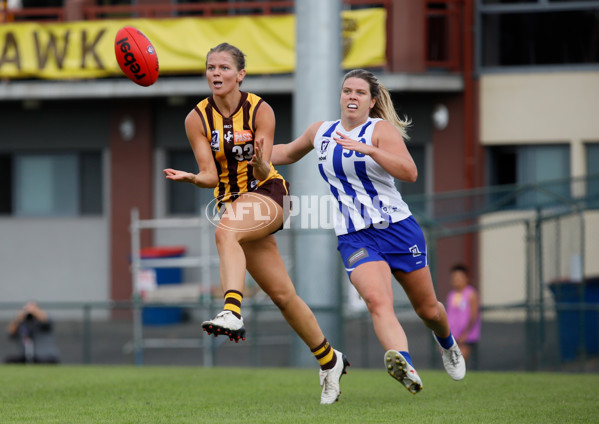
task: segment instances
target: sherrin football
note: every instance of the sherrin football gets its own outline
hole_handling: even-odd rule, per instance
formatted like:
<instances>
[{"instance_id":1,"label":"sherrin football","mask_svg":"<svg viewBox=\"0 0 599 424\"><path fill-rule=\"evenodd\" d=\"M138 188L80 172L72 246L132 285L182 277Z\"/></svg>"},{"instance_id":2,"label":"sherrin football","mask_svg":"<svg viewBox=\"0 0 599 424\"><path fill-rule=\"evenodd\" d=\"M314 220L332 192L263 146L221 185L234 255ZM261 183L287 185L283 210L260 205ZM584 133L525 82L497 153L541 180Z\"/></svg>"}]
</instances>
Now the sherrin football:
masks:
<instances>
[{"instance_id":1,"label":"sherrin football","mask_svg":"<svg viewBox=\"0 0 599 424\"><path fill-rule=\"evenodd\" d=\"M125 26L118 31L115 38L115 53L116 59L122 71L130 80L139 85L146 87L155 83L158 78L159 72L159 64L157 54L154 47L150 41L142 32L135 28L130 26Z\"/></svg>"}]
</instances>

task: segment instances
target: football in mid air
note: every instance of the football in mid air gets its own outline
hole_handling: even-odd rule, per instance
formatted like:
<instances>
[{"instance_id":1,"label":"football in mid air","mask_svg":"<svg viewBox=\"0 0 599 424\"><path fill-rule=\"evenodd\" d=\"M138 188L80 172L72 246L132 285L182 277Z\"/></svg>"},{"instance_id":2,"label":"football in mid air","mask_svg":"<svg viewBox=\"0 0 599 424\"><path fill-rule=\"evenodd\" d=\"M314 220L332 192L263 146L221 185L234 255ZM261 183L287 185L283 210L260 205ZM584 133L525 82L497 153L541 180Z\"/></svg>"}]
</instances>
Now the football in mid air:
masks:
<instances>
[{"instance_id":1,"label":"football in mid air","mask_svg":"<svg viewBox=\"0 0 599 424\"><path fill-rule=\"evenodd\" d=\"M115 38L115 53L116 59L122 71L130 80L139 85L146 87L155 83L159 75L159 64L156 50L150 41L142 32L135 28L130 26L125 26L118 31Z\"/></svg>"}]
</instances>

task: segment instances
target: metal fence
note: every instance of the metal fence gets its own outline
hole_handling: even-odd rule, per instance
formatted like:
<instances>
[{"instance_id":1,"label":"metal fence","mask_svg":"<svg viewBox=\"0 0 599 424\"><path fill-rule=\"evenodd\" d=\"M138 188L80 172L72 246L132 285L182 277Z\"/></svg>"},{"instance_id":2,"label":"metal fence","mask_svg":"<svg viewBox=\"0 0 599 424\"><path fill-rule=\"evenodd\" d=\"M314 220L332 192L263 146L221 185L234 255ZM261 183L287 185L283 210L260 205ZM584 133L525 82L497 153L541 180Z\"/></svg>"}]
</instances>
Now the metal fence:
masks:
<instances>
[{"instance_id":1,"label":"metal fence","mask_svg":"<svg viewBox=\"0 0 599 424\"><path fill-rule=\"evenodd\" d=\"M190 319L177 324L161 326L144 326L144 340L137 347L131 319L125 317L100 319L93 318L94 312L131 312L135 306L131 303L40 303L50 314L67 309L81 310L81 319L55 321L55 337L63 364L91 364L114 365L132 364L159 365L275 367L292 367L296 337L273 305L245 305L247 340L236 344L223 337L214 338L203 334L194 314L207 312L197 305L182 305L190 315ZM539 317L539 305L514 304L488 307L482 309L483 322L481 339L468 366L471 370L508 371L556 371L599 372L599 357L587 349L597 338L597 333L591 336L588 329L574 331L573 335L579 343L567 352L568 358L563 357L559 319L551 318L541 321ZM354 368L381 368L384 353L376 338L368 312L347 314L344 320L344 344L338 347L347 354ZM423 369L442 369L442 362L429 332L406 303L397 305L396 310L408 336L411 353L417 367ZM559 305L560 310L574 314L574 320L582 314L594 313L595 331L599 308L595 305L583 305L577 303ZM13 353L15 348L8 342L0 343L0 358ZM1 303L0 309L17 311L22 304ZM498 311L511 319L495 320L492 315ZM527 311L531 312L524 321L520 316ZM136 348L142 348L142 362ZM222 306L220 301L213 309ZM211 357L211 362L206 361L206 356Z\"/></svg>"},{"instance_id":2,"label":"metal fence","mask_svg":"<svg viewBox=\"0 0 599 424\"><path fill-rule=\"evenodd\" d=\"M599 372L599 280L589 276L588 270L597 268L592 253L597 251L597 222L599 198L591 188L599 185L599 174L584 178L550 182L546 184L482 189L407 199L426 232L433 273L435 273L436 246L446 238L473 233L482 240L494 231L505 232L516 230L521 236L509 238L514 247L500 259L508 269L512 255L524 263L521 297L505 302L482 302L482 336L469 367L482 370L555 370ZM237 344L202 334L199 322L222 308L222 300L200 295L194 302L148 302L136 297L128 302L42 302L41 306L50 313L68 310L81 312L81 318L55 322L55 332L63 363L226 366L292 366L297 339L272 303L264 297L255 296L243 301L248 340ZM352 308L348 301L347 281L340 281L345 294L342 306L343 321L343 349L356 367L380 368L383 352L375 336L369 315L365 310ZM441 362L431 336L404 298L397 297L396 311L408 335L412 355L420 368L442 368ZM185 319L173 325L144 326L142 318L143 308L164 308L173 306L183 308ZM20 310L23 304L0 302L0 311ZM14 349L9 342L0 344L0 357Z\"/></svg>"},{"instance_id":3,"label":"metal fence","mask_svg":"<svg viewBox=\"0 0 599 424\"><path fill-rule=\"evenodd\" d=\"M495 302L490 295L482 305L483 316L492 321L498 317L500 322L510 322L524 329L524 338L520 341L524 347L523 354L525 370L550 369L599 369L599 268L593 258L598 249L599 219L599 173L583 177L550 181L543 183L492 187L427 196L415 196L407 200L426 232L433 274L437 274L437 246L448 238L470 235L477 238L478 248L486 251L479 255L480 266L497 269L497 273L513 275L512 269L522 265L521 284L517 287L521 292L508 301ZM510 241L504 253L497 249L490 255L490 240L506 240ZM505 354L505 349L499 346L496 355ZM503 234L503 238L489 235L494 232ZM483 287L496 292L497 288ZM494 335L483 334L483 339Z\"/></svg>"}]
</instances>

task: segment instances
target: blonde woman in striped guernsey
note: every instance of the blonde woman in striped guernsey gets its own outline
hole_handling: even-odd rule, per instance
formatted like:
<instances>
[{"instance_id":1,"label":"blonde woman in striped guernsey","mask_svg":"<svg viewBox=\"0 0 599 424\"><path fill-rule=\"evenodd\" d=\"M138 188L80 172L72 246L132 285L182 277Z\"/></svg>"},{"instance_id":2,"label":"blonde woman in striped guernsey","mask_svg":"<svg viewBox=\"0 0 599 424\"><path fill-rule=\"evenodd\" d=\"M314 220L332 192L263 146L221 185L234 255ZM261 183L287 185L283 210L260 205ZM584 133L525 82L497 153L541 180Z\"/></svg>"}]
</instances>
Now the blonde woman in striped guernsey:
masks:
<instances>
[{"instance_id":1,"label":"blonde woman in striped guernsey","mask_svg":"<svg viewBox=\"0 0 599 424\"><path fill-rule=\"evenodd\" d=\"M279 309L289 324L311 350L320 365L321 404L332 404L338 399L340 392L340 379L349 364L344 355L332 347L324 336L312 311L297 294L280 255L273 233L283 227L283 197L288 194L289 185L269 162L274 139L275 117L272 108L257 95L241 91L240 87L245 76L245 55L236 47L223 42L208 52L206 62L206 76L212 95L198 103L185 119L185 129L200 171L196 174L171 168L163 170L168 180L191 183L202 188L213 188L221 217L215 232L215 237L220 260L220 276L225 298L223 310L213 319L202 323L204 331L215 336L224 335L235 341L244 340L245 330L242 315L242 305L246 269ZM256 140L262 147L260 154L256 156L254 150Z\"/></svg>"},{"instance_id":2,"label":"blonde woman in striped guernsey","mask_svg":"<svg viewBox=\"0 0 599 424\"><path fill-rule=\"evenodd\" d=\"M315 122L297 139L287 144L277 144L271 152L273 164L280 165L296 162L314 148L317 152L318 168L335 201L335 231L338 238L338 248L350 279L368 307L376 334L385 351L384 362L389 374L415 395L423 386L408 350L408 339L393 309L392 275L401 284L417 314L431 331L441 351L445 369L454 380L463 380L466 370L465 363L456 342L451 334L445 309L436 297L427 259L426 245L422 231L394 184L395 179L414 183L417 177L416 166L405 144L407 122L397 116L388 91L370 71L358 69L348 72L344 77L340 96L341 118L334 121Z\"/></svg>"}]
</instances>

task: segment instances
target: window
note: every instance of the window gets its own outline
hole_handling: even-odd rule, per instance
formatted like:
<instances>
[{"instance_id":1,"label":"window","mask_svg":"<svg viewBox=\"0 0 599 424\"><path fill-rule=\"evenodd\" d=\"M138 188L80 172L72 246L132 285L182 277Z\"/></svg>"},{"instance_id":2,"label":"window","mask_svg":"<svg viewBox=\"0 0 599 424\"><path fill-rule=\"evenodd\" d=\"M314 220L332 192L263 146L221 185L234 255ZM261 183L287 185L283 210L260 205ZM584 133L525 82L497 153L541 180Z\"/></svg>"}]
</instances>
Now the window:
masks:
<instances>
[{"instance_id":1,"label":"window","mask_svg":"<svg viewBox=\"0 0 599 424\"><path fill-rule=\"evenodd\" d=\"M102 198L102 161L100 152L86 153L20 153L0 155L0 214L19 216L69 216L101 214L103 205Z\"/></svg>"},{"instance_id":2,"label":"window","mask_svg":"<svg viewBox=\"0 0 599 424\"><path fill-rule=\"evenodd\" d=\"M403 182L395 179L396 185L402 196L418 195L422 195L426 192L425 151L425 144L416 144L412 142L408 142L407 145L409 151L418 169L418 178L416 182L412 183Z\"/></svg>"},{"instance_id":3,"label":"window","mask_svg":"<svg viewBox=\"0 0 599 424\"><path fill-rule=\"evenodd\" d=\"M481 9L481 67L569 65L574 64L599 64L599 38L596 31L599 26L599 10L596 2L587 6L578 2L574 5L564 2L539 3L535 1L494 1L485 1Z\"/></svg>"},{"instance_id":4,"label":"window","mask_svg":"<svg viewBox=\"0 0 599 424\"><path fill-rule=\"evenodd\" d=\"M586 166L588 178L587 185L587 191L586 196L595 208L599 207L599 143L590 143L586 145Z\"/></svg>"},{"instance_id":5,"label":"window","mask_svg":"<svg viewBox=\"0 0 599 424\"><path fill-rule=\"evenodd\" d=\"M12 167L11 155L0 155L0 215L10 214L12 209L11 207L12 203L12 187L11 183Z\"/></svg>"},{"instance_id":6,"label":"window","mask_svg":"<svg viewBox=\"0 0 599 424\"><path fill-rule=\"evenodd\" d=\"M102 214L103 206L103 188L102 180L103 176L101 155L99 152L95 153L87 152L78 154L80 169L79 174L81 179L79 184L80 196L80 214L85 215Z\"/></svg>"},{"instance_id":7,"label":"window","mask_svg":"<svg viewBox=\"0 0 599 424\"><path fill-rule=\"evenodd\" d=\"M570 160L569 147L565 145L522 145L514 146L506 145L488 148L488 179L490 185L509 185L508 189L500 189L491 196L491 201L501 208L520 207L525 208L560 203L559 197L570 198Z\"/></svg>"},{"instance_id":8,"label":"window","mask_svg":"<svg viewBox=\"0 0 599 424\"><path fill-rule=\"evenodd\" d=\"M427 194L427 178L429 177L426 166L427 148L425 144L416 144L414 139L407 142L407 147L417 167L418 175L416 182L410 183L395 179L395 186L401 194L403 199L407 202L411 211L416 214L422 215L431 213L429 203L424 195Z\"/></svg>"}]
</instances>

